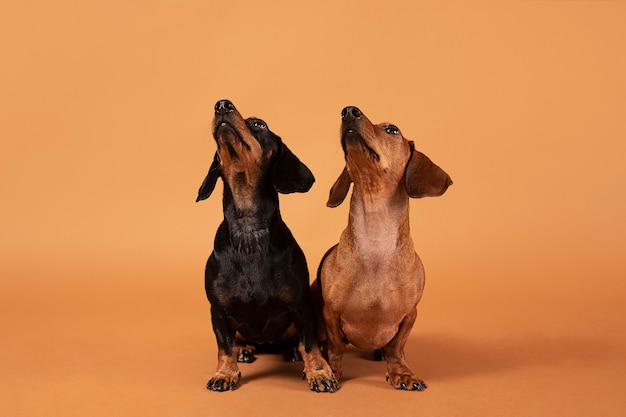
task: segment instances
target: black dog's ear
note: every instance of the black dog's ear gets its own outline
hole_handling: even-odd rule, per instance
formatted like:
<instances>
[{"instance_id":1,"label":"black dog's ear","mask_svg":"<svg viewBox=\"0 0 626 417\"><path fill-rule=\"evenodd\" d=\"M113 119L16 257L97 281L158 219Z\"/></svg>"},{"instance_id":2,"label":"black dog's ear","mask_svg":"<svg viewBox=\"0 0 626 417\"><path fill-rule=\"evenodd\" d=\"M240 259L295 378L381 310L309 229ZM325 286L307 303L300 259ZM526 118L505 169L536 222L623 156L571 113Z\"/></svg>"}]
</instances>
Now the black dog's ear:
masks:
<instances>
[{"instance_id":1,"label":"black dog's ear","mask_svg":"<svg viewBox=\"0 0 626 417\"><path fill-rule=\"evenodd\" d=\"M314 176L307 166L302 163L289 149L281 140L279 154L273 165L272 182L274 189L278 192L285 194L297 192L303 193L308 191L312 186L315 181Z\"/></svg>"},{"instance_id":2,"label":"black dog's ear","mask_svg":"<svg viewBox=\"0 0 626 417\"><path fill-rule=\"evenodd\" d=\"M349 190L352 181L350 177L346 166L342 172L331 188L328 201L327 202L327 206L333 208L339 206L344 200Z\"/></svg>"},{"instance_id":3,"label":"black dog's ear","mask_svg":"<svg viewBox=\"0 0 626 417\"><path fill-rule=\"evenodd\" d=\"M444 194L448 187L453 183L448 174L435 164L424 154L414 149L414 144L410 140L411 154L405 172L405 187L408 194L412 198L435 197Z\"/></svg>"},{"instance_id":4,"label":"black dog's ear","mask_svg":"<svg viewBox=\"0 0 626 417\"><path fill-rule=\"evenodd\" d=\"M196 202L206 199L211 195L215 187L217 180L221 174L221 167L218 153L216 152L212 163L208 173L199 189L197 198Z\"/></svg>"}]
</instances>

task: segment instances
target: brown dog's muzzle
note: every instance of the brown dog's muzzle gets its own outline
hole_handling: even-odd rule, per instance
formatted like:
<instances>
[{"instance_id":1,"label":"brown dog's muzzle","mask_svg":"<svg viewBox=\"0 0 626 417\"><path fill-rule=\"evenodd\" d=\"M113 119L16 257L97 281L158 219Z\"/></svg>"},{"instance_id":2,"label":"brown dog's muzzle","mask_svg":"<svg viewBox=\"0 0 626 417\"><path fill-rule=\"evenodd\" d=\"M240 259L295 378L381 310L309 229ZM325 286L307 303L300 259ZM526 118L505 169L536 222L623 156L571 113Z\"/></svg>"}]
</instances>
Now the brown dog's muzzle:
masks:
<instances>
[{"instance_id":1,"label":"brown dog's muzzle","mask_svg":"<svg viewBox=\"0 0 626 417\"><path fill-rule=\"evenodd\" d=\"M361 111L357 107L349 106L343 109L341 113L342 117L341 138L341 144L344 151L347 155L347 147L348 143L359 143L376 161L380 160L380 156L378 154L371 146L368 142L368 138L372 138L375 137L373 125Z\"/></svg>"},{"instance_id":2,"label":"brown dog's muzzle","mask_svg":"<svg viewBox=\"0 0 626 417\"><path fill-rule=\"evenodd\" d=\"M367 119L360 110L356 107L352 106L348 106L343 109L341 113L342 117L342 137L349 133L353 132L357 133L360 131L360 127L363 121Z\"/></svg>"}]
</instances>

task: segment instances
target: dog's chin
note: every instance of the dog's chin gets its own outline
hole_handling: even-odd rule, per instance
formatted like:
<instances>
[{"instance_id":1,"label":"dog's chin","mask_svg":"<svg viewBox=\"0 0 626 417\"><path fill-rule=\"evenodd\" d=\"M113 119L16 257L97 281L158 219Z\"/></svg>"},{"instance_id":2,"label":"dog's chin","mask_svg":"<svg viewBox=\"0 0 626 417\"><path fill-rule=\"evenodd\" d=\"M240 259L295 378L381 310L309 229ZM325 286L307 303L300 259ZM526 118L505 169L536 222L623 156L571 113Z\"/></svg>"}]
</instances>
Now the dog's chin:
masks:
<instances>
[{"instance_id":1,"label":"dog's chin","mask_svg":"<svg viewBox=\"0 0 626 417\"><path fill-rule=\"evenodd\" d=\"M223 121L217 125L214 131L214 136L219 146L220 145L225 144L231 147L238 145L243 146L246 150L250 151L250 146L246 143L242 136L235 127L230 124Z\"/></svg>"},{"instance_id":2,"label":"dog's chin","mask_svg":"<svg viewBox=\"0 0 626 417\"><path fill-rule=\"evenodd\" d=\"M380 157L378 154L356 130L350 129L346 129L343 133L341 142L344 151L347 157L348 152L363 152L365 153L376 161L380 161Z\"/></svg>"},{"instance_id":3,"label":"dog's chin","mask_svg":"<svg viewBox=\"0 0 626 417\"><path fill-rule=\"evenodd\" d=\"M229 136L236 136L237 132L233 125L225 121L221 121L216 124L214 130L214 136L217 138L223 138Z\"/></svg>"}]
</instances>

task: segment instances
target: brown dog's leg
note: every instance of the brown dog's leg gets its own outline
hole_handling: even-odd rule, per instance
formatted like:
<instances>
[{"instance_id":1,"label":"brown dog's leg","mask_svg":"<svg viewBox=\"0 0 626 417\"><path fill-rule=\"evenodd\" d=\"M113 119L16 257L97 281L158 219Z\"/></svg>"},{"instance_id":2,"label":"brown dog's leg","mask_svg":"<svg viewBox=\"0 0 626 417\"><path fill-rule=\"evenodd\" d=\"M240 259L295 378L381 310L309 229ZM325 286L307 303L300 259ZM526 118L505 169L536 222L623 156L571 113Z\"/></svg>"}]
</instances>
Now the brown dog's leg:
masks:
<instances>
[{"instance_id":1,"label":"brown dog's leg","mask_svg":"<svg viewBox=\"0 0 626 417\"><path fill-rule=\"evenodd\" d=\"M327 321L325 316L326 324L327 339L326 341L327 351L326 351L328 362L337 380L340 380L342 373L342 360L347 344L339 326L338 319L334 318Z\"/></svg>"},{"instance_id":2,"label":"brown dog's leg","mask_svg":"<svg viewBox=\"0 0 626 417\"><path fill-rule=\"evenodd\" d=\"M220 348L218 352L218 361L217 370L214 376L209 381L206 388L215 391L224 391L237 389L241 375L237 364L238 350L236 346L232 346L230 355Z\"/></svg>"},{"instance_id":3,"label":"brown dog's leg","mask_svg":"<svg viewBox=\"0 0 626 417\"><path fill-rule=\"evenodd\" d=\"M317 322L317 336L318 344L323 355L327 360L326 355L327 350L326 345L326 335L325 322L323 314L323 299L321 294L320 283L319 278L313 281L310 291L311 295L311 299L313 303Z\"/></svg>"},{"instance_id":4,"label":"brown dog's leg","mask_svg":"<svg viewBox=\"0 0 626 417\"><path fill-rule=\"evenodd\" d=\"M414 310L411 314L407 315L400 325L398 333L384 349L387 360L387 380L397 389L422 391L428 386L410 370L406 363L404 355L404 347L417 315L417 310Z\"/></svg>"}]
</instances>

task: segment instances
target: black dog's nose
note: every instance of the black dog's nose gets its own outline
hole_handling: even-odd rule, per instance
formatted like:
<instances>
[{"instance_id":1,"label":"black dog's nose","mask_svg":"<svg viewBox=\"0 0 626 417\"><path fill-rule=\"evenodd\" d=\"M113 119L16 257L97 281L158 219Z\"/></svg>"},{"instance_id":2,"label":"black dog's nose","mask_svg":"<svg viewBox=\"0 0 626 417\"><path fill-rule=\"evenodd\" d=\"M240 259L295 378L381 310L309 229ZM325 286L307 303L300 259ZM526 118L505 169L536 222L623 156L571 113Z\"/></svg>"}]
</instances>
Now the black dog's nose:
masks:
<instances>
[{"instance_id":1,"label":"black dog's nose","mask_svg":"<svg viewBox=\"0 0 626 417\"><path fill-rule=\"evenodd\" d=\"M362 116L362 112L356 107L352 106L348 106L343 109L341 113L343 121L344 120L349 120L360 119Z\"/></svg>"},{"instance_id":2,"label":"black dog's nose","mask_svg":"<svg viewBox=\"0 0 626 417\"><path fill-rule=\"evenodd\" d=\"M215 105L215 113L218 114L222 115L231 112L235 109L234 105L228 100L219 100Z\"/></svg>"}]
</instances>

